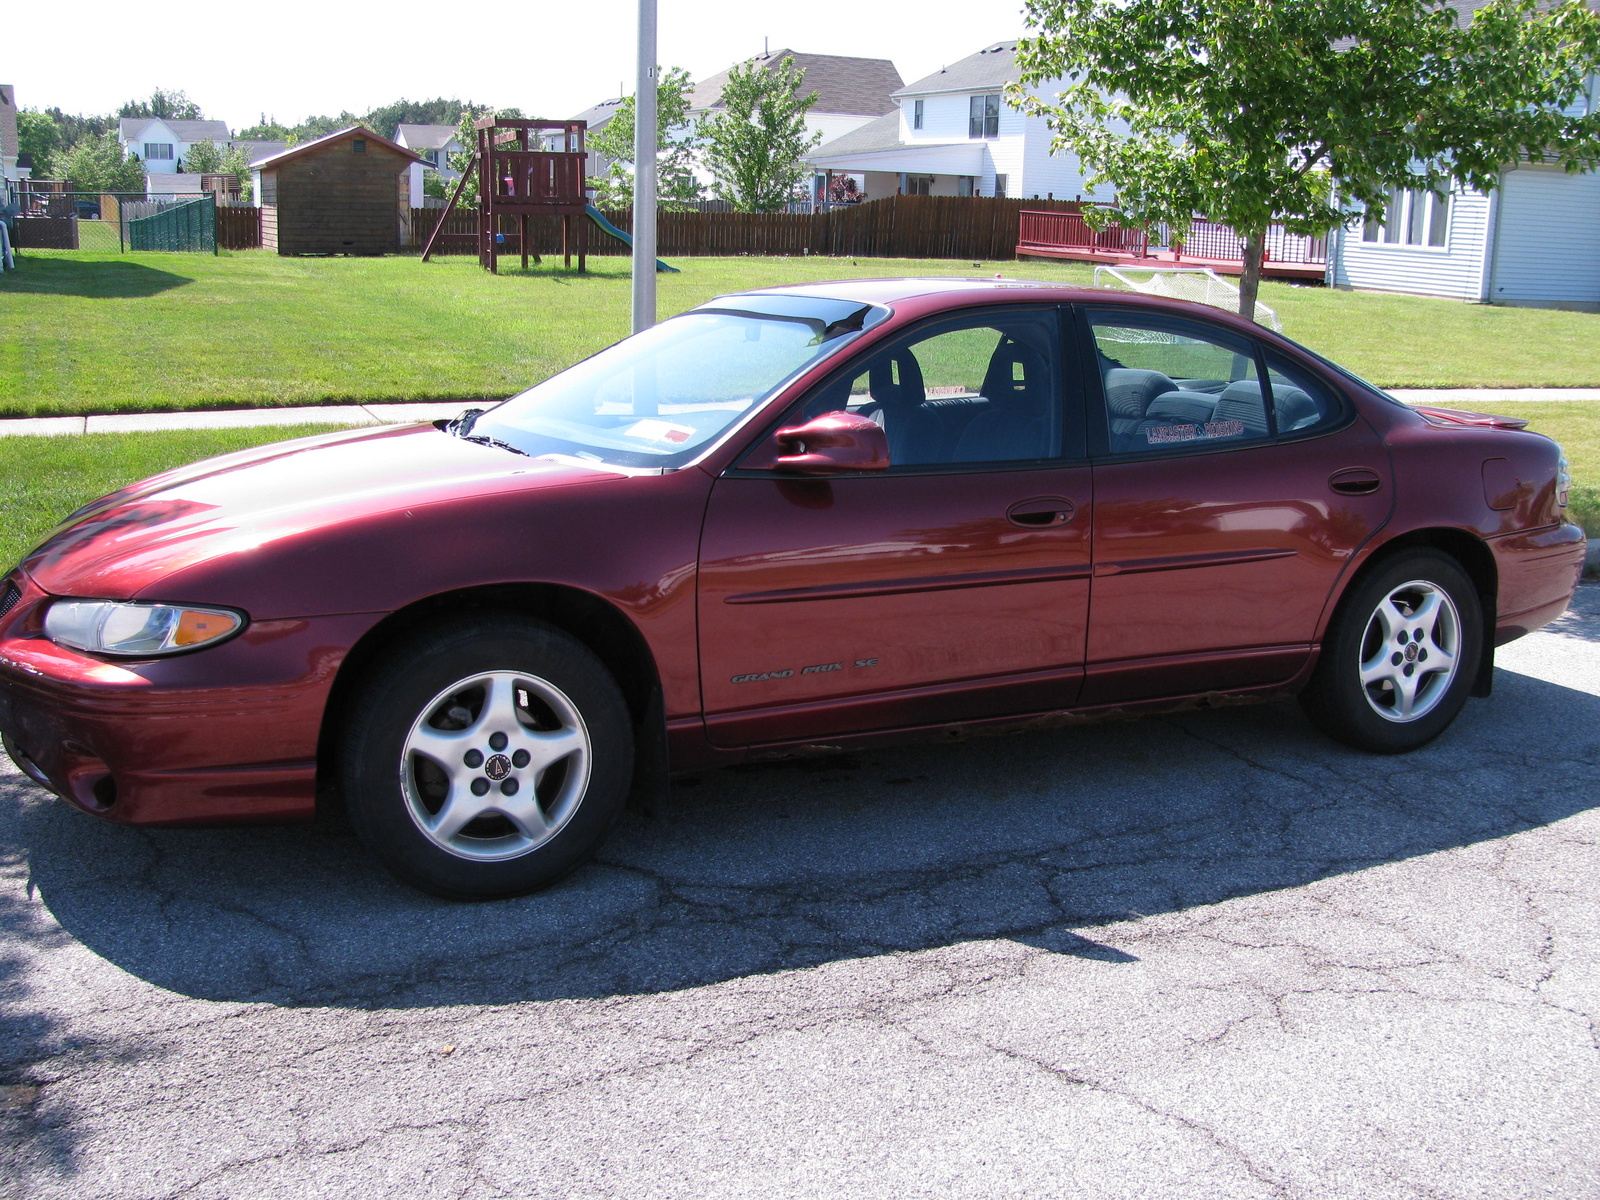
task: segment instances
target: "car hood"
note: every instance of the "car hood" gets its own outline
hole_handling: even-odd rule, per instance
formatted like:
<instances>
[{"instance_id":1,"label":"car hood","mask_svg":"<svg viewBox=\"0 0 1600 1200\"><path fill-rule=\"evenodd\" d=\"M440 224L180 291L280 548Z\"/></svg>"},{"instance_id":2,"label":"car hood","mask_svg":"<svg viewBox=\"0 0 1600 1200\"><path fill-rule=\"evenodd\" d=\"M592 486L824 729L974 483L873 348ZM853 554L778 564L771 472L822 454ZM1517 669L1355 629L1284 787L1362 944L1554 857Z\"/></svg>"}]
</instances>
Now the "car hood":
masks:
<instances>
[{"instance_id":1,"label":"car hood","mask_svg":"<svg viewBox=\"0 0 1600 1200\"><path fill-rule=\"evenodd\" d=\"M262 553L277 544L301 542L397 513L409 515L443 506L468 505L476 499L617 479L621 474L608 468L534 459L502 448L465 441L425 425L337 433L274 444L181 467L125 487L73 513L21 564L43 590L54 594L130 599L176 574L220 557Z\"/></svg>"}]
</instances>

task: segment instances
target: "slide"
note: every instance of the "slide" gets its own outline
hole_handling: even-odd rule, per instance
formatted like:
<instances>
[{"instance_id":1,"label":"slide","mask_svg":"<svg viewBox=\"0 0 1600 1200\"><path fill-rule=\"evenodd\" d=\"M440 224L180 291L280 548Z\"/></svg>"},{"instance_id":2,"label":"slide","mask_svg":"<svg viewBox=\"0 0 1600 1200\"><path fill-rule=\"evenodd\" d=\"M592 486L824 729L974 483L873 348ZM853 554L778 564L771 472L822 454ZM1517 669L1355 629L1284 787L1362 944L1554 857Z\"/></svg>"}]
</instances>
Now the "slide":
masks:
<instances>
[{"instance_id":1,"label":"slide","mask_svg":"<svg viewBox=\"0 0 1600 1200\"><path fill-rule=\"evenodd\" d=\"M586 210L589 217L602 231L620 240L631 247L633 243L630 235L613 224L592 204L587 204ZM656 268L658 273L680 273L678 269L657 258Z\"/></svg>"}]
</instances>

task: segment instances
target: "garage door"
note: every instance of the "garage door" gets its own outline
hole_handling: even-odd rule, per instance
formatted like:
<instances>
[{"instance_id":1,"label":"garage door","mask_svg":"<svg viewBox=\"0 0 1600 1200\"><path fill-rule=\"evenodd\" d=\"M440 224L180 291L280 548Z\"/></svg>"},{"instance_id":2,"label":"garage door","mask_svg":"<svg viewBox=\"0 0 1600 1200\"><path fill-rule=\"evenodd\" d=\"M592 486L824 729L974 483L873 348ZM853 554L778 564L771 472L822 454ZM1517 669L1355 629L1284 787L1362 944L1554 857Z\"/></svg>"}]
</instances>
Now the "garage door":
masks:
<instances>
[{"instance_id":1,"label":"garage door","mask_svg":"<svg viewBox=\"0 0 1600 1200\"><path fill-rule=\"evenodd\" d=\"M1505 302L1600 302L1600 174L1572 176L1557 168L1527 166L1506 174L1501 194L1494 273L1489 299Z\"/></svg>"}]
</instances>

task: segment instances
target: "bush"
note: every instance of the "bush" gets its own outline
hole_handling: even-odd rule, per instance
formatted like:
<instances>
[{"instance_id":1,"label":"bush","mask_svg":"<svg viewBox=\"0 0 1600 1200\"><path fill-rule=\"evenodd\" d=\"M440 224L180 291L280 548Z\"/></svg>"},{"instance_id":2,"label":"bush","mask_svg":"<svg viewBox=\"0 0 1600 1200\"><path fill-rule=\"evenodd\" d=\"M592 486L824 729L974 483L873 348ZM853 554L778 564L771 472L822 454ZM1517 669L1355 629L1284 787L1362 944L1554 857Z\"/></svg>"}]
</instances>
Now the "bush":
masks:
<instances>
[{"instance_id":1,"label":"bush","mask_svg":"<svg viewBox=\"0 0 1600 1200\"><path fill-rule=\"evenodd\" d=\"M1590 538L1600 537L1600 487L1584 485L1575 485L1570 489L1569 496L1568 519L1582 527Z\"/></svg>"}]
</instances>

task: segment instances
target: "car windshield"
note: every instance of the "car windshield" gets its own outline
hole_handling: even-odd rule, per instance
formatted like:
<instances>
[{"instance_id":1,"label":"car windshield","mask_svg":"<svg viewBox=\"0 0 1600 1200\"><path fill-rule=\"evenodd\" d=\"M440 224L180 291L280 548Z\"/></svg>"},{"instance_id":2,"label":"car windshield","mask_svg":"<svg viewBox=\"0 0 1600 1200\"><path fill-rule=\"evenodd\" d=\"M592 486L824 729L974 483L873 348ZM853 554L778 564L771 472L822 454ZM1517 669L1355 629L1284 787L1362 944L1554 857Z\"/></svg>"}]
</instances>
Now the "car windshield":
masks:
<instances>
[{"instance_id":1,"label":"car windshield","mask_svg":"<svg viewBox=\"0 0 1600 1200\"><path fill-rule=\"evenodd\" d=\"M859 333L889 314L884 310L854 302L807 297L762 295L725 297L624 340L452 430L463 436L499 442L532 456L561 455L627 467L671 467L684 464L797 373L853 341Z\"/></svg>"}]
</instances>

